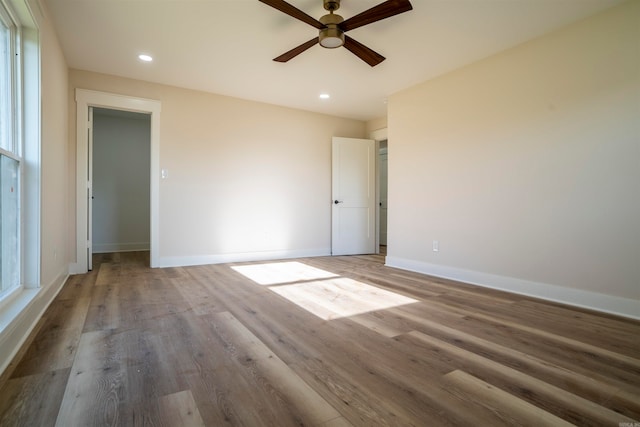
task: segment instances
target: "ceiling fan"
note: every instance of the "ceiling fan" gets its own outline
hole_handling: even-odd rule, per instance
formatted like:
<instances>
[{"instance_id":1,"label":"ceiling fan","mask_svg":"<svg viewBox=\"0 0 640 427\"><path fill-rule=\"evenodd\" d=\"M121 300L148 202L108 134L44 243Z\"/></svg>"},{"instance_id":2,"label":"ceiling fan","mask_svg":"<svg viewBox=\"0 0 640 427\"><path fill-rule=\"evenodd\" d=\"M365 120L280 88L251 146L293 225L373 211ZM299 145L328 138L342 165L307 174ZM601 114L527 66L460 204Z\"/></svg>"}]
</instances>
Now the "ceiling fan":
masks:
<instances>
[{"instance_id":1,"label":"ceiling fan","mask_svg":"<svg viewBox=\"0 0 640 427\"><path fill-rule=\"evenodd\" d=\"M317 20L283 0L258 0L288 15L306 23L318 29L320 35L275 58L274 61L281 62L286 62L318 43L323 47L332 49L343 46L371 66L375 66L385 60L383 56L343 33L408 11L413 9L409 0L388 0L346 20L341 16L334 13L340 6L340 0L323 0L324 8L330 12Z\"/></svg>"}]
</instances>

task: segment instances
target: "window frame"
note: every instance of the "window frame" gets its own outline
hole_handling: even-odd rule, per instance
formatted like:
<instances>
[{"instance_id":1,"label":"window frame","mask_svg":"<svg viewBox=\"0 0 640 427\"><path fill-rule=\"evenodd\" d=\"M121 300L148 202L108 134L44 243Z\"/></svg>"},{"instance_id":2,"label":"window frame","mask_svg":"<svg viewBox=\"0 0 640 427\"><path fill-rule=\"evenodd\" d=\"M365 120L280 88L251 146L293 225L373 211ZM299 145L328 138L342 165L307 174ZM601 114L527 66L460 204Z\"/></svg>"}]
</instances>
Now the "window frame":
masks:
<instances>
[{"instance_id":1,"label":"window frame","mask_svg":"<svg viewBox=\"0 0 640 427\"><path fill-rule=\"evenodd\" d=\"M17 184L18 202L17 211L17 226L16 269L17 283L13 283L4 289L0 286L0 305L9 300L23 288L23 274L22 249L23 231L22 206L23 194L22 183L24 160L22 156L23 151L22 124L22 105L21 98L23 93L22 88L22 70L21 39L20 26L10 5L0 2L0 19L2 23L9 31L8 67L9 73L9 82L8 82L10 117L8 121L8 142L5 147L0 146L0 154L17 162L18 171Z\"/></svg>"},{"instance_id":2,"label":"window frame","mask_svg":"<svg viewBox=\"0 0 640 427\"><path fill-rule=\"evenodd\" d=\"M34 0L0 0L0 17L11 32L11 125L11 147L0 148L1 153L18 162L18 241L17 266L18 284L0 293L0 333L5 322L6 310L13 311L14 302L22 297L26 290L37 290L41 288L40 279L40 232L41 206L40 201L41 179L41 139L40 56L39 15L32 12L39 11Z\"/></svg>"}]
</instances>

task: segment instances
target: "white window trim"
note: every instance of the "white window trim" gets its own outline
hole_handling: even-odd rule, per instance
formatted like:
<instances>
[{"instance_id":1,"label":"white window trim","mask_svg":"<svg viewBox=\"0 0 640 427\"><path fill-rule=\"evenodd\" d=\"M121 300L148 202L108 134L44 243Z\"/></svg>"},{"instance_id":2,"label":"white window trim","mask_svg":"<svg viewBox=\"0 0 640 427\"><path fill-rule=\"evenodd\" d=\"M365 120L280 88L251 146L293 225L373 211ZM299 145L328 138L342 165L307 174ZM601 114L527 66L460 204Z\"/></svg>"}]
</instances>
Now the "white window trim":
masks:
<instances>
[{"instance_id":1,"label":"white window trim","mask_svg":"<svg viewBox=\"0 0 640 427\"><path fill-rule=\"evenodd\" d=\"M41 244L41 222L40 218L41 206L41 113L40 86L40 64L39 37L37 28L22 28L22 57L23 77L26 84L23 84L23 105L21 109L23 116L22 140L23 144L22 161L23 161L21 186L22 190L22 258L22 284L27 288L36 288L40 286L41 280L40 262Z\"/></svg>"}]
</instances>

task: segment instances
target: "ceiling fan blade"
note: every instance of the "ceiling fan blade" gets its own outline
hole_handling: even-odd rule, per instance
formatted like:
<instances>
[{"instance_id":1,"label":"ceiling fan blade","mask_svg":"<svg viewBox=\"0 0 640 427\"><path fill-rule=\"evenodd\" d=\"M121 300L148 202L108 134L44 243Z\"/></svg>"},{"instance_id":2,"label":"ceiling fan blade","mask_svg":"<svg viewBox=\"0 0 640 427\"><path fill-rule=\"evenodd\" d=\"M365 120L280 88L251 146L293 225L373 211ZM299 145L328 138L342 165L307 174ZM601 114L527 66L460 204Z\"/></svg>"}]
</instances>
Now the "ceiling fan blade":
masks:
<instances>
[{"instance_id":1,"label":"ceiling fan blade","mask_svg":"<svg viewBox=\"0 0 640 427\"><path fill-rule=\"evenodd\" d=\"M346 32L365 25L375 22L412 10L413 8L409 0L388 0L348 19L339 24L339 28Z\"/></svg>"},{"instance_id":2,"label":"ceiling fan blade","mask_svg":"<svg viewBox=\"0 0 640 427\"><path fill-rule=\"evenodd\" d=\"M326 28L324 24L297 8L286 2L282 0L259 0L259 1L272 7L288 15L306 23L318 29Z\"/></svg>"},{"instance_id":3,"label":"ceiling fan blade","mask_svg":"<svg viewBox=\"0 0 640 427\"><path fill-rule=\"evenodd\" d=\"M381 55L350 37L345 35L345 42L343 46L364 61L372 67L374 67L386 59Z\"/></svg>"},{"instance_id":4,"label":"ceiling fan blade","mask_svg":"<svg viewBox=\"0 0 640 427\"><path fill-rule=\"evenodd\" d=\"M319 42L319 38L315 37L314 39L310 40L287 52L273 59L274 61L279 62L286 62L293 58L315 45Z\"/></svg>"}]
</instances>

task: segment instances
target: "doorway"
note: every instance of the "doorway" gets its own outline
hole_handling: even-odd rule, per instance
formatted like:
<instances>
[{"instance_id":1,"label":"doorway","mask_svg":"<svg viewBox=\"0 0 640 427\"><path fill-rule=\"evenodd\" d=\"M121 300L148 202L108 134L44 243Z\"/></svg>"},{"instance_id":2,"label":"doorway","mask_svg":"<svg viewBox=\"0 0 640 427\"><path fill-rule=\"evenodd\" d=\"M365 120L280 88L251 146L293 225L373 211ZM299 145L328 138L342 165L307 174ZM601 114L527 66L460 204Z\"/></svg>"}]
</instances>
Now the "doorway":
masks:
<instances>
[{"instance_id":1,"label":"doorway","mask_svg":"<svg viewBox=\"0 0 640 427\"><path fill-rule=\"evenodd\" d=\"M387 164L387 144L386 129L373 132L371 139L333 138L332 145L332 243L331 254L338 255L370 254L375 253L386 255L387 241L388 181Z\"/></svg>"},{"instance_id":2,"label":"doorway","mask_svg":"<svg viewBox=\"0 0 640 427\"><path fill-rule=\"evenodd\" d=\"M100 108L92 108L92 146L89 151L90 155L92 194L90 212L91 229L90 240L93 253L140 251L149 251L150 245L150 114Z\"/></svg>"},{"instance_id":3,"label":"doorway","mask_svg":"<svg viewBox=\"0 0 640 427\"><path fill-rule=\"evenodd\" d=\"M89 113L90 107L149 114L150 118L150 160L149 175L150 195L149 199L150 205L149 225L150 233L150 264L151 268L159 266L159 191L160 169L159 160L160 122L161 105L160 101L81 89L76 89L76 261L69 266L70 274L84 274L90 269L91 255L92 251L90 238L91 222L89 213L91 196L91 190L89 154L89 143L92 127Z\"/></svg>"},{"instance_id":4,"label":"doorway","mask_svg":"<svg viewBox=\"0 0 640 427\"><path fill-rule=\"evenodd\" d=\"M378 180L379 192L379 213L378 217L379 239L379 252L385 254L386 254L387 239L387 223L388 201L388 156L387 141L386 139L379 142Z\"/></svg>"}]
</instances>

